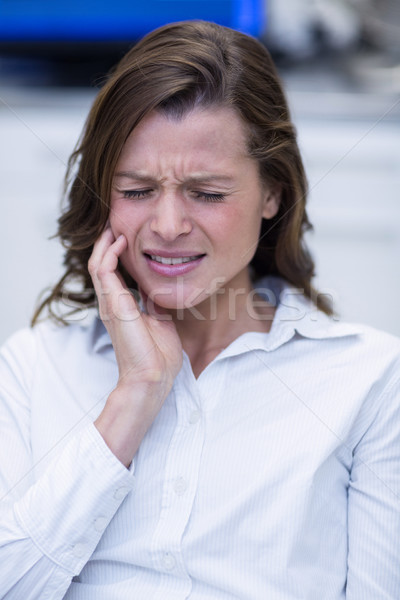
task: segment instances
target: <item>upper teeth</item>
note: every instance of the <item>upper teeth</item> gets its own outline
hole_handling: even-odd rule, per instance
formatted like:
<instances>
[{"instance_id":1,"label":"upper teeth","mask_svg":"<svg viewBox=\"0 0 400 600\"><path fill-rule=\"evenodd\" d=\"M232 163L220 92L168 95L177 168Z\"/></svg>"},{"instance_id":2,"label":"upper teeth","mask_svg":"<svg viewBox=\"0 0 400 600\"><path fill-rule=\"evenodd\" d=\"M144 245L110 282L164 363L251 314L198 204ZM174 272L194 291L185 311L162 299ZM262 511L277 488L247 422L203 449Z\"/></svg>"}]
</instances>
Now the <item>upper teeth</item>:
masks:
<instances>
[{"instance_id":1,"label":"upper teeth","mask_svg":"<svg viewBox=\"0 0 400 600\"><path fill-rule=\"evenodd\" d=\"M194 260L198 258L198 254L197 256L179 257L163 257L154 255L150 255L151 259L157 262L164 264L172 265L185 263Z\"/></svg>"}]
</instances>

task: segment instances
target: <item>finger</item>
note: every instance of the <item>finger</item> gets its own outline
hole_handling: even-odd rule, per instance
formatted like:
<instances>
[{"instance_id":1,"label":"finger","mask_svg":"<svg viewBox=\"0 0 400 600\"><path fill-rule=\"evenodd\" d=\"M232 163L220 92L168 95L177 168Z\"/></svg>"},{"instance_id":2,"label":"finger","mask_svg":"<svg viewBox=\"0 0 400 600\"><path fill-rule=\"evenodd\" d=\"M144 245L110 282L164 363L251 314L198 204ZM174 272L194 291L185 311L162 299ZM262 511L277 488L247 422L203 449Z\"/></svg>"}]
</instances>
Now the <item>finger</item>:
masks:
<instances>
[{"instance_id":1,"label":"finger","mask_svg":"<svg viewBox=\"0 0 400 600\"><path fill-rule=\"evenodd\" d=\"M97 269L96 274L102 285L116 285L117 281L122 284L122 278L118 277L118 261L120 256L127 247L127 241L124 235L120 235L115 241L106 248L101 261Z\"/></svg>"},{"instance_id":2,"label":"finger","mask_svg":"<svg viewBox=\"0 0 400 600\"><path fill-rule=\"evenodd\" d=\"M120 254L124 249L124 245L126 242L124 236L120 236L116 241L111 229L106 229L96 241L90 258L88 264L88 269L94 283L98 281L104 266L104 272L106 271L107 267L112 270L117 269L118 258ZM117 259L112 259L115 252L117 253ZM111 257L106 255L110 252L112 248ZM111 263L111 267L107 266Z\"/></svg>"},{"instance_id":3,"label":"finger","mask_svg":"<svg viewBox=\"0 0 400 600\"><path fill-rule=\"evenodd\" d=\"M96 274L98 268L102 262L105 254L108 249L115 240L115 238L110 227L106 227L96 241L93 247L92 253L89 260L88 264L88 268L91 275Z\"/></svg>"},{"instance_id":4,"label":"finger","mask_svg":"<svg viewBox=\"0 0 400 600\"><path fill-rule=\"evenodd\" d=\"M119 277L116 270L118 265L118 257L126 246L126 238L123 236L114 241L114 235L109 231L105 231L96 242L96 246L90 259L89 264L89 270L93 283L98 301L100 315L109 316L112 306L115 301L112 296L117 293L121 293L125 288L122 278Z\"/></svg>"}]
</instances>

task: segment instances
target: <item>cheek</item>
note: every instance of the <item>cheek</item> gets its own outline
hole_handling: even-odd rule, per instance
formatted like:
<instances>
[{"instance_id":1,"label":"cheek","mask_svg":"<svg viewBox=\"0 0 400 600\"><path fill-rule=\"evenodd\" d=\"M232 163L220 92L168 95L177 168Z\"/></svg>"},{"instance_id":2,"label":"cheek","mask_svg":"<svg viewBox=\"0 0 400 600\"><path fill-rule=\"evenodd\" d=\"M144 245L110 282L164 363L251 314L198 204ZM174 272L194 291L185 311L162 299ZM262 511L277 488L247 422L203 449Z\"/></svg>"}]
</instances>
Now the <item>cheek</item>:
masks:
<instances>
[{"instance_id":1,"label":"cheek","mask_svg":"<svg viewBox=\"0 0 400 600\"><path fill-rule=\"evenodd\" d=\"M126 236L129 244L133 236L138 230L140 219L137 213L139 211L133 211L131 206L127 202L121 203L117 201L111 204L109 219L111 228L114 235L116 237L122 233Z\"/></svg>"},{"instance_id":2,"label":"cheek","mask_svg":"<svg viewBox=\"0 0 400 600\"><path fill-rule=\"evenodd\" d=\"M203 225L211 232L211 231L219 237L224 237L231 234L243 225L243 219L247 219L243 210L241 210L240 206L234 206L224 207L222 206L220 211L216 206L217 210L213 210L208 213L206 218L202 222ZM197 223L201 223L200 218Z\"/></svg>"},{"instance_id":3,"label":"cheek","mask_svg":"<svg viewBox=\"0 0 400 600\"><path fill-rule=\"evenodd\" d=\"M261 212L254 206L242 206L236 210L232 211L227 219L219 224L219 229L224 231L225 235L230 236L234 241L236 246L245 243L245 240L250 240L259 235L262 218Z\"/></svg>"},{"instance_id":4,"label":"cheek","mask_svg":"<svg viewBox=\"0 0 400 600\"><path fill-rule=\"evenodd\" d=\"M235 247L234 251L241 264L249 264L255 254L261 232L262 216L258 210L253 210L249 213L243 213L238 220L238 224L235 230L232 230L233 243Z\"/></svg>"},{"instance_id":5,"label":"cheek","mask_svg":"<svg viewBox=\"0 0 400 600\"><path fill-rule=\"evenodd\" d=\"M134 279L136 278L136 274L134 266L134 261L131 260L130 261L126 251L120 256L119 260L122 265L125 269Z\"/></svg>"},{"instance_id":6,"label":"cheek","mask_svg":"<svg viewBox=\"0 0 400 600\"><path fill-rule=\"evenodd\" d=\"M121 218L121 208L118 202L111 200L109 216L109 220L112 232L116 238L122 231L123 220Z\"/></svg>"},{"instance_id":7,"label":"cheek","mask_svg":"<svg viewBox=\"0 0 400 600\"><path fill-rule=\"evenodd\" d=\"M111 211L110 213L109 220L111 229L113 234L116 239L122 232L120 225L120 220L115 218Z\"/></svg>"}]
</instances>

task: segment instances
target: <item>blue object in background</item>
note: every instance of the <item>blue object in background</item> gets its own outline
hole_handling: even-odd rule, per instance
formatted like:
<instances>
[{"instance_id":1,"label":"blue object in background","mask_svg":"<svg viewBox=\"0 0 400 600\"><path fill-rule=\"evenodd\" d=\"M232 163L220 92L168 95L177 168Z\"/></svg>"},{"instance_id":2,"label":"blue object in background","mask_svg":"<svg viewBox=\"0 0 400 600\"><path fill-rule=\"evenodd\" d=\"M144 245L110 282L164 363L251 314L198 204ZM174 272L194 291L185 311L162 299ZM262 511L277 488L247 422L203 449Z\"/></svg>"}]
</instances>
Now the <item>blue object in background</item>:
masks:
<instances>
[{"instance_id":1,"label":"blue object in background","mask_svg":"<svg viewBox=\"0 0 400 600\"><path fill-rule=\"evenodd\" d=\"M105 42L135 40L151 30L170 22L191 19L202 19L212 21L248 33L257 37L265 30L265 0L87 0L0 0L0 42L84 42L88 41Z\"/></svg>"}]
</instances>

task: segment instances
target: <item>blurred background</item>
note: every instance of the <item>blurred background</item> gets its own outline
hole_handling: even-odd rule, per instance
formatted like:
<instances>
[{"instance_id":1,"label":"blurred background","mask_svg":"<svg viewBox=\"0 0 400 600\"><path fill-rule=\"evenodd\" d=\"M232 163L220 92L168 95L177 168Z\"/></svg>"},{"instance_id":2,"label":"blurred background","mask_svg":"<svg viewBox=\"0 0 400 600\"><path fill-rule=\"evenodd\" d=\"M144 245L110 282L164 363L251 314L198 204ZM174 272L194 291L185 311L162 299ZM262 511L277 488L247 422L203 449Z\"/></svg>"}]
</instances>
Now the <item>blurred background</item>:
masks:
<instances>
[{"instance_id":1,"label":"blurred background","mask_svg":"<svg viewBox=\"0 0 400 600\"><path fill-rule=\"evenodd\" d=\"M0 0L0 196L2 211L0 222L0 344L16 329L28 324L39 293L62 275L62 251L57 240L49 239L55 232L66 162L77 140L91 104L109 68L146 32L167 22L197 18L211 20L255 35L270 49L285 84L307 170L310 187L309 214L315 230L307 237L317 262L317 287L331 295L342 319L364 322L400 336L400 271L400 0L149 0L145 3L121 0L80 1L74 0Z\"/></svg>"}]
</instances>

